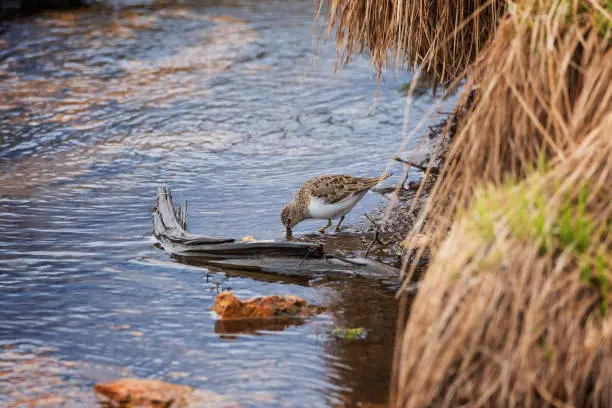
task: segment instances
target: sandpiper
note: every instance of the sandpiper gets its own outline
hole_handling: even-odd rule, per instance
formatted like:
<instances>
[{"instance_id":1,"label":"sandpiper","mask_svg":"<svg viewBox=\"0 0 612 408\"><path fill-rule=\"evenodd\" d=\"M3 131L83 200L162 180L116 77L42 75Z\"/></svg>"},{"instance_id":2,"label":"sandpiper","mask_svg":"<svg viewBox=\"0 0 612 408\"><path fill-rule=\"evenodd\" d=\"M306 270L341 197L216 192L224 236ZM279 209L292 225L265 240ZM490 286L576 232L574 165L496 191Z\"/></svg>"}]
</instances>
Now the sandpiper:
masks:
<instances>
[{"instance_id":1,"label":"sandpiper","mask_svg":"<svg viewBox=\"0 0 612 408\"><path fill-rule=\"evenodd\" d=\"M295 196L292 202L283 208L281 214L281 220L286 229L289 236L294 226L306 219L328 219L328 224L318 231L322 233L332 225L332 219L340 219L334 230L338 231L345 216L372 187L391 176L391 173L379 177L369 178L360 178L347 175L326 175L313 178L304 183Z\"/></svg>"}]
</instances>

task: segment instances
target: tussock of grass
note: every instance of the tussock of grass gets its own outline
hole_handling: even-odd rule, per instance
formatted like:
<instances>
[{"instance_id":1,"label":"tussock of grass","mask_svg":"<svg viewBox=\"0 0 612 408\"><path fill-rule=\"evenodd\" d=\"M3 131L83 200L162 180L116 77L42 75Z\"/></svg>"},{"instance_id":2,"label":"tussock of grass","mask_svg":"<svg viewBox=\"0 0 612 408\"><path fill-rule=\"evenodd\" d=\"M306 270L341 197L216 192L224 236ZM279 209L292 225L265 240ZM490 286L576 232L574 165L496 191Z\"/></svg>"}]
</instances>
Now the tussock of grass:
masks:
<instances>
[{"instance_id":1,"label":"tussock of grass","mask_svg":"<svg viewBox=\"0 0 612 408\"><path fill-rule=\"evenodd\" d=\"M541 0L512 3L505 16L493 41L483 53L483 58L475 64L469 88L477 88L470 111L462 118L430 197L413 233L431 236L433 248L444 239L458 211L472 202L476 185L487 181L499 186L510 176L521 180L544 160L565 158L580 145L583 138L602 125L603 120L612 112L612 31L608 30L602 36L601 25L594 24L606 10L596 0L570 1ZM467 98L470 92L466 91L463 98Z\"/></svg>"},{"instance_id":2,"label":"tussock of grass","mask_svg":"<svg viewBox=\"0 0 612 408\"><path fill-rule=\"evenodd\" d=\"M493 40L471 70L470 87L478 89L468 113L461 120L425 209L409 237L424 234L431 238L432 262L423 280L398 344L395 397L397 405L414 407L441 406L612 406L612 317L609 309L612 302L612 59L610 6L596 0L534 1L511 2Z\"/></svg>"},{"instance_id":3,"label":"tussock of grass","mask_svg":"<svg viewBox=\"0 0 612 408\"><path fill-rule=\"evenodd\" d=\"M494 31L505 2L498 0L441 0L437 1L425 0L364 0L360 1L342 0L330 0L326 2L319 0L318 15L323 15L328 37L335 31L340 66L346 64L353 55L367 53L380 76L389 63L408 68L420 67L423 73L434 78L436 82L449 83L462 76L469 64L476 60L479 51Z\"/></svg>"},{"instance_id":4,"label":"tussock of grass","mask_svg":"<svg viewBox=\"0 0 612 408\"><path fill-rule=\"evenodd\" d=\"M557 160L549 172L533 174L521 182L479 188L472 206L461 212L424 278L399 345L398 406L562 406L606 406L611 403L612 323L609 308L612 303L612 236L610 230L612 215L612 140L606 127L586 137L565 160ZM612 126L612 114L606 125Z\"/></svg>"}]
</instances>

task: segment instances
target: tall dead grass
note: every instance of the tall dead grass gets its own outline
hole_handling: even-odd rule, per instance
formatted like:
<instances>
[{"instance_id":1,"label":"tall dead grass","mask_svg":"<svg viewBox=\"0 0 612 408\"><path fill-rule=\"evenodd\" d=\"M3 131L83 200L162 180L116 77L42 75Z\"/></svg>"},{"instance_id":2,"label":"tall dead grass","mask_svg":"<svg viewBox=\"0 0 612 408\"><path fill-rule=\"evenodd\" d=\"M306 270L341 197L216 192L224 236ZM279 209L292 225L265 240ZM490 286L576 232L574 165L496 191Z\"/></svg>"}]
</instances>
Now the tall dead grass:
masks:
<instances>
[{"instance_id":1,"label":"tall dead grass","mask_svg":"<svg viewBox=\"0 0 612 408\"><path fill-rule=\"evenodd\" d=\"M476 89L469 112L461 118L457 131L446 155L445 162L427 203L411 234L423 233L429 237L434 248L445 238L458 210L466 207L472 200L476 186L483 182L500 183L507 177L523 178L541 158L563 158L568 156L592 130L601 125L604 117L612 111L612 18L599 0L533 0L512 4L502 22L494 40L484 52L483 58L475 64L463 100L469 98L471 89Z\"/></svg>"},{"instance_id":2,"label":"tall dead grass","mask_svg":"<svg viewBox=\"0 0 612 408\"><path fill-rule=\"evenodd\" d=\"M470 88L477 88L473 104L460 122L441 171L412 236L422 232L431 238L432 260L398 342L395 401L397 406L612 406L612 294L612 85L612 61L610 4L595 0L532 1L511 2L494 38L471 70Z\"/></svg>"},{"instance_id":3,"label":"tall dead grass","mask_svg":"<svg viewBox=\"0 0 612 408\"><path fill-rule=\"evenodd\" d=\"M459 216L424 278L400 342L397 406L417 407L434 406L612 406L612 320L609 309L612 304L612 162L611 113L597 129L589 132L566 159L557 159L550 170L537 172L522 182L478 189L472 206Z\"/></svg>"},{"instance_id":4,"label":"tall dead grass","mask_svg":"<svg viewBox=\"0 0 612 408\"><path fill-rule=\"evenodd\" d=\"M327 27L328 38L335 32L340 66L346 64L354 54L369 54L372 63L380 76L390 63L400 67L414 68L419 67L421 71L436 82L449 83L462 76L466 68L477 58L478 52L494 31L499 17L503 10L503 0L363 0L359 1L343 0L318 0L318 16L323 15L323 25Z\"/></svg>"}]
</instances>

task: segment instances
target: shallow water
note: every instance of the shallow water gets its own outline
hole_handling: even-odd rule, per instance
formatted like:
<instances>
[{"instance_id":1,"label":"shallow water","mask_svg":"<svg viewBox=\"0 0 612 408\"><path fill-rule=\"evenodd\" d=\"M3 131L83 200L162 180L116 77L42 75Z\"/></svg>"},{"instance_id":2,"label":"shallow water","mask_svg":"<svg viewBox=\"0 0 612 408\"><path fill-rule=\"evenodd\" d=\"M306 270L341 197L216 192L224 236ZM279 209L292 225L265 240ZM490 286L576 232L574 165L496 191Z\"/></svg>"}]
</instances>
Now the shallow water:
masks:
<instances>
[{"instance_id":1,"label":"shallow water","mask_svg":"<svg viewBox=\"0 0 612 408\"><path fill-rule=\"evenodd\" d=\"M169 4L122 1L77 11L48 13L7 23L0 41L0 343L7 351L0 355L0 404L21 404L13 375L24 359L48 358L69 363L53 365L52 372L63 380L43 382L37 392L69 395L62 401L68 405L92 405L91 388L94 382L126 375L155 378L214 391L246 406L331 406L362 402L383 403L387 398L396 312L392 291L364 280L299 282L190 267L176 263L152 245L150 214L158 184L170 184L176 199L189 201L188 230L210 235L283 239L280 210L303 181L315 175L340 172L363 176L380 175L401 145L405 98L400 90L411 76L387 77L378 96L375 77L365 60L358 59L334 75L335 44L318 44L312 30L315 10L312 1L225 1ZM210 310L218 289L233 289L240 298L274 294L294 294L330 308L330 312L299 325L264 330L224 327ZM332 340L324 334L335 325L367 328L371 334L365 342L351 344ZM362 214L385 201L381 196L369 193L346 219L347 227L363 222ZM413 99L409 128L422 119L437 100L428 95ZM347 251L361 251L368 239L336 237L329 245ZM423 155L422 138L414 136L404 149L411 154ZM294 233L312 232L323 223L310 220L299 225ZM83 396L80 403L66 387Z\"/></svg>"}]
</instances>

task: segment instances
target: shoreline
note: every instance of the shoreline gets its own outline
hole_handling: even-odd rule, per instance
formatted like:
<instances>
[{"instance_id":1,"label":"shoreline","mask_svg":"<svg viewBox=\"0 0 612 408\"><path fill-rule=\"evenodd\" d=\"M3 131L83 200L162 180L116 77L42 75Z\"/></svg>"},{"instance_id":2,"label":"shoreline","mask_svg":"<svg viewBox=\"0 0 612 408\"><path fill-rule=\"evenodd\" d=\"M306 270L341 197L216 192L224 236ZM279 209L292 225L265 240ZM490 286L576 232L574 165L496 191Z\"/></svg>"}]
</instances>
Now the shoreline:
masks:
<instances>
[{"instance_id":1,"label":"shoreline","mask_svg":"<svg viewBox=\"0 0 612 408\"><path fill-rule=\"evenodd\" d=\"M421 176L420 180L416 181L405 182L404 186L398 190L397 186L384 189L374 189L373 192L380 194L385 198L386 202L369 212L366 216L376 223L376 227L367 220L355 226L357 231L374 234L377 230L382 235L385 245L378 248L390 256L404 256L406 249L402 243L413 226L426 203L437 176L436 172L430 173L424 187L417 198L418 190L425 177L424 171L418 170ZM456 127L455 118L451 114L431 127L426 135L432 151L422 161L414 163L422 168L430 166L435 169L439 169L447 149L449 140L453 135ZM406 176L406 169L409 165L405 163L403 175ZM449 129L449 120L453 121ZM432 153L435 157L431 157Z\"/></svg>"}]
</instances>

